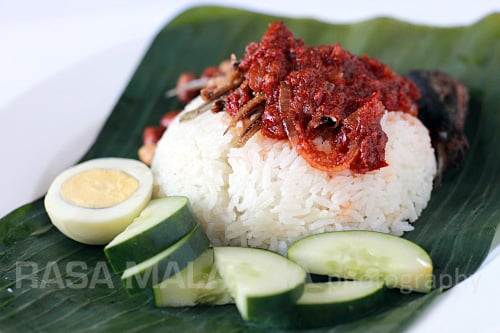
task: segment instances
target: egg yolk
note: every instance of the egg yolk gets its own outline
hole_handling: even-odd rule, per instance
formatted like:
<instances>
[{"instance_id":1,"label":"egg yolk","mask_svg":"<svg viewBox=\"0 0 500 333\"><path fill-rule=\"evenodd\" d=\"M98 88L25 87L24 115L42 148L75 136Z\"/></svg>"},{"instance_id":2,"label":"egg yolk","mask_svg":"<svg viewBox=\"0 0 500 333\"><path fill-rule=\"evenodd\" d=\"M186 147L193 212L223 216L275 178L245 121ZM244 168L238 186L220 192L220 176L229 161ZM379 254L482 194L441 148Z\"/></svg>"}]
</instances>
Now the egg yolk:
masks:
<instances>
[{"instance_id":1,"label":"egg yolk","mask_svg":"<svg viewBox=\"0 0 500 333\"><path fill-rule=\"evenodd\" d=\"M70 177L62 184L60 192L63 199L68 202L74 205L86 208L107 208L118 204L125 201L133 195L137 190L139 186L138 180L122 170L112 169L92 169L81 172Z\"/></svg>"}]
</instances>

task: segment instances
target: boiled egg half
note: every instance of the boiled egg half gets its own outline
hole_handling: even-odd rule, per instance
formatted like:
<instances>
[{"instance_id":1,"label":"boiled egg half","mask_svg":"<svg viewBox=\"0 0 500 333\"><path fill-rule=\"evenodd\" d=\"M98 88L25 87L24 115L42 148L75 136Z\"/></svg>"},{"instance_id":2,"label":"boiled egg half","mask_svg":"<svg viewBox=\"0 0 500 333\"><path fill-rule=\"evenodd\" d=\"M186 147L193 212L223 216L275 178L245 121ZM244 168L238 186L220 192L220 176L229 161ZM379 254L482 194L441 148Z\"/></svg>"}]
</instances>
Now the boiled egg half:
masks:
<instances>
[{"instance_id":1,"label":"boiled egg half","mask_svg":"<svg viewBox=\"0 0 500 333\"><path fill-rule=\"evenodd\" d=\"M56 177L50 186L44 200L45 208L52 223L66 236L81 243L97 245L106 244L125 229L140 213L151 199L153 184L153 178L152 173L148 166L137 160L122 158L98 158L78 164L64 171Z\"/></svg>"}]
</instances>

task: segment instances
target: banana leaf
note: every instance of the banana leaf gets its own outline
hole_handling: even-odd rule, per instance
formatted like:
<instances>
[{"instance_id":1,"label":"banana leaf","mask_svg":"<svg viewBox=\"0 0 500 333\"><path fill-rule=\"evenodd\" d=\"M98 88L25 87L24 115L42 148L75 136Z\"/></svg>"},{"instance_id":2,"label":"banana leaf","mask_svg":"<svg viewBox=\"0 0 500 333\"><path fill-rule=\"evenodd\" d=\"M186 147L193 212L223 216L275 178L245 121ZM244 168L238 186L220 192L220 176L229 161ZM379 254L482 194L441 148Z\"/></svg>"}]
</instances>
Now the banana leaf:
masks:
<instances>
[{"instance_id":1,"label":"banana leaf","mask_svg":"<svg viewBox=\"0 0 500 333\"><path fill-rule=\"evenodd\" d=\"M387 18L379 18L352 24L328 24L308 19L290 19L219 7L197 7L186 11L165 26L157 35L94 143L82 159L110 156L136 158L144 126L158 123L165 111L181 108L176 100L164 98L164 92L173 87L181 71L199 73L207 66L216 64L232 55L242 56L246 44L260 39L269 22L281 20L309 45L340 43L351 52L376 57L402 74L411 69L439 69L455 76L467 85L471 94L471 111L466 122L466 135L470 142L470 148L463 163L445 177L441 188L434 192L427 208L416 223L416 229L403 236L421 245L430 253L435 267L435 289L430 295L389 293L386 305L370 316L358 321L315 331L322 332L365 332L368 327L375 332L400 331L415 321L423 310L443 293L475 272L487 254L500 219L500 14L493 14L468 27L439 28L414 25ZM102 247L81 245L65 237L50 224L41 198L12 212L0 220L0 330L6 332L84 331L125 332L148 330L167 332L200 331L261 332L276 331L271 327L245 324L234 306L156 309L148 293L129 298L123 290L118 276L112 274L105 260Z\"/></svg>"}]
</instances>

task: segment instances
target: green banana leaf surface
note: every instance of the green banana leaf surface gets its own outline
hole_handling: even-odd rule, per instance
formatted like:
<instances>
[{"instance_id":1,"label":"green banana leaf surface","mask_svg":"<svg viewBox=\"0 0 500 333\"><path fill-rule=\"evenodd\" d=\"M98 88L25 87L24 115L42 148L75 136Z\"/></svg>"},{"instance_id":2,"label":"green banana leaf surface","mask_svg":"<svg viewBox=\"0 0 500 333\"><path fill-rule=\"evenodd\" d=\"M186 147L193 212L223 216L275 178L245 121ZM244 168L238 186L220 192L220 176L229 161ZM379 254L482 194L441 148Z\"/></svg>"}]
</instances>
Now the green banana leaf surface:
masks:
<instances>
[{"instance_id":1,"label":"green banana leaf surface","mask_svg":"<svg viewBox=\"0 0 500 333\"><path fill-rule=\"evenodd\" d=\"M488 254L500 217L500 14L493 14L468 27L439 28L414 25L384 17L352 24L328 24L308 19L291 19L217 7L195 7L183 13L164 27L157 35L94 143L82 160L107 156L137 158L137 150L142 142L142 131L145 126L157 124L164 112L182 107L174 98L165 98L164 92L175 86L179 73L187 71L199 74L204 68L229 58L232 53L241 57L248 42L259 40L270 22L281 20L308 45L328 44L338 42L351 52L376 57L401 74L413 69L437 69L451 74L466 84L471 94L470 112L466 124L466 135L470 144L465 160L458 168L447 174L440 189L434 192L427 208L416 223L415 229L404 236L420 245L430 253L435 269L435 290L428 295L389 292L385 306L366 318L355 322L314 330L318 332L365 332L368 327L374 332L401 331L419 318L419 314L445 291L474 273ZM243 322L234 306L156 309L148 293L129 298L122 288L119 277L113 274L106 262L102 247L82 245L67 238L52 226L45 212L42 198L13 211L0 220L0 332L90 332L132 332L146 330L166 332L276 332L275 328Z\"/></svg>"}]
</instances>

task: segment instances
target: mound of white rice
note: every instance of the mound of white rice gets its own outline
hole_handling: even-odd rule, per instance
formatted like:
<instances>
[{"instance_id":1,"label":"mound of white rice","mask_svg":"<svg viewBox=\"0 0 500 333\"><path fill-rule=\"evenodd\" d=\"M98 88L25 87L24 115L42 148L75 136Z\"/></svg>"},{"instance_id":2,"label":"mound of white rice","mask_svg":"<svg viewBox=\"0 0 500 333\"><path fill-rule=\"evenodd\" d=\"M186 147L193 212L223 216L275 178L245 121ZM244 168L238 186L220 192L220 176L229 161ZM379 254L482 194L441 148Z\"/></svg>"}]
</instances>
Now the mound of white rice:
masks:
<instances>
[{"instance_id":1,"label":"mound of white rice","mask_svg":"<svg viewBox=\"0 0 500 333\"><path fill-rule=\"evenodd\" d=\"M232 133L223 134L229 122L229 116L224 112L214 114L209 111L192 120L179 122L178 118L168 129L158 144L152 167L155 179L156 196L183 195L189 197L194 211L203 224L213 245L229 245L259 247L284 252L290 243L309 234L329 231L358 229L379 231L399 235L414 228L410 223L415 221L425 207L430 197L436 164L427 129L416 118L400 112L387 112L382 119L382 127L389 139L386 148L386 160L389 166L364 174L354 174L348 170L330 174L311 168L291 147L288 141L278 141L256 134L241 148L234 148L234 137Z\"/></svg>"}]
</instances>

